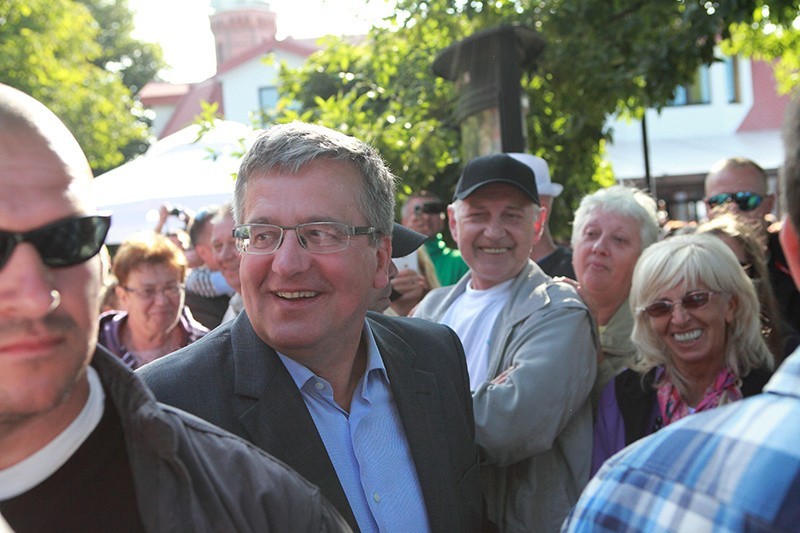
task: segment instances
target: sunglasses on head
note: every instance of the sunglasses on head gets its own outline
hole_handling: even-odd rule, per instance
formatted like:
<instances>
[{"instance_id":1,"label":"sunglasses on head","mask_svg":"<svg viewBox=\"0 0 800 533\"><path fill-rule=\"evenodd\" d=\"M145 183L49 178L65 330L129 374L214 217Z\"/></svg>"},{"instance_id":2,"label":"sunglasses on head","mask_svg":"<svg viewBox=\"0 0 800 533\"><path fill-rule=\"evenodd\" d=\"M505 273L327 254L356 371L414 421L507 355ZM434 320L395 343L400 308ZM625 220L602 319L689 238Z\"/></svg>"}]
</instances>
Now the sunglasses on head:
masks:
<instances>
[{"instance_id":1,"label":"sunglasses on head","mask_svg":"<svg viewBox=\"0 0 800 533\"><path fill-rule=\"evenodd\" d=\"M45 265L49 267L66 267L76 265L86 261L98 253L103 244L110 227L111 217L107 215L94 215L71 217L59 220L38 228L24 232L10 232L0 230L0 268L4 267L10 258L16 246L21 243L28 243L35 247Z\"/></svg>"},{"instance_id":2,"label":"sunglasses on head","mask_svg":"<svg viewBox=\"0 0 800 533\"><path fill-rule=\"evenodd\" d=\"M680 304L687 311L698 309L703 307L709 303L711 296L716 293L713 291L698 291L685 294L680 301L676 302L664 299L656 301L646 306L638 308L637 311L647 313L650 317L657 318L671 314L675 306Z\"/></svg>"},{"instance_id":3,"label":"sunglasses on head","mask_svg":"<svg viewBox=\"0 0 800 533\"><path fill-rule=\"evenodd\" d=\"M740 191L732 193L722 193L710 196L706 200L711 209L729 202L734 202L740 211L751 211L759 207L763 200L763 196L749 191Z\"/></svg>"}]
</instances>

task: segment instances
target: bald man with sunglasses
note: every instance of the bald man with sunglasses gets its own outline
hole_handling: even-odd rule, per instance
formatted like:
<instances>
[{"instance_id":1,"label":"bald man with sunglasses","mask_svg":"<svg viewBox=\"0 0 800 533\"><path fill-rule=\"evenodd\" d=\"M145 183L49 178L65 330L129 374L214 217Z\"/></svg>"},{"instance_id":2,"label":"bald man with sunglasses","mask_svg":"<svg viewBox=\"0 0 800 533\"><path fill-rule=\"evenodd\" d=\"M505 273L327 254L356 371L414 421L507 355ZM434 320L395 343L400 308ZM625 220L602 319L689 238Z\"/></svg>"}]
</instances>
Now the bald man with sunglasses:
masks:
<instances>
[{"instance_id":1,"label":"bald man with sunglasses","mask_svg":"<svg viewBox=\"0 0 800 533\"><path fill-rule=\"evenodd\" d=\"M714 164L705 179L705 202L710 219L721 213L730 212L746 221L751 222L764 246L771 286L778 302L780 312L785 321L795 329L800 331L800 293L793 283L786 260L778 239L778 233L769 232L766 217L773 212L776 196L768 191L768 179L765 170L754 161L741 157L734 157L721 160Z\"/></svg>"},{"instance_id":2,"label":"bald man with sunglasses","mask_svg":"<svg viewBox=\"0 0 800 533\"><path fill-rule=\"evenodd\" d=\"M111 224L110 216L93 211L86 192L92 172L75 139L55 115L29 96L0 83L0 513L14 531L349 531L348 526L313 486L283 464L236 437L176 409L157 404L146 386L110 353L96 344L101 282L101 264L98 254Z\"/></svg>"}]
</instances>

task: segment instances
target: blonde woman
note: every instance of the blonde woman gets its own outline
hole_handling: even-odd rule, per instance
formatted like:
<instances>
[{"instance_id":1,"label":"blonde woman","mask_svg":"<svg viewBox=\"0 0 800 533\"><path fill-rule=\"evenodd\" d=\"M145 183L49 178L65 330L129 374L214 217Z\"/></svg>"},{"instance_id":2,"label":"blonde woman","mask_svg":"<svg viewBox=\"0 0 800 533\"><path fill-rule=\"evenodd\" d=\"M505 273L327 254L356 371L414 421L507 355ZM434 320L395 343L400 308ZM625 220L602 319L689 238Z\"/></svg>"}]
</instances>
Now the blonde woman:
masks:
<instances>
[{"instance_id":1,"label":"blonde woman","mask_svg":"<svg viewBox=\"0 0 800 533\"><path fill-rule=\"evenodd\" d=\"M707 234L677 236L655 244L643 252L634 270L629 302L634 316L632 339L637 349L637 360L634 368L621 373L605 387L602 393L595 423L592 469L594 473L606 459L627 445L685 416L759 393L771 374L774 359L762 337L759 316L759 301L753 286L732 251L717 237Z\"/></svg>"}]
</instances>

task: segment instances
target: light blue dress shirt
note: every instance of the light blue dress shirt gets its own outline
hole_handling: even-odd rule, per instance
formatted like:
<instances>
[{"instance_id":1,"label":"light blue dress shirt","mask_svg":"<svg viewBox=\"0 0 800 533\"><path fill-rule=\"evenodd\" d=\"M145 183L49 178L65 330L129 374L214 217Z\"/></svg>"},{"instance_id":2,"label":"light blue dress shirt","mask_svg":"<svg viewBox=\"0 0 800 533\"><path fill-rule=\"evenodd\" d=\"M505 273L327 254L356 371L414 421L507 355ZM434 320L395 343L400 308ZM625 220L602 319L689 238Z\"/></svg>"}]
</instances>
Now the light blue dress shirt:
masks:
<instances>
[{"instance_id":1,"label":"light blue dress shirt","mask_svg":"<svg viewBox=\"0 0 800 533\"><path fill-rule=\"evenodd\" d=\"M366 370L354 391L349 414L335 403L331 385L306 367L279 353L280 358L298 387L320 435L362 532L431 531L419 481L399 414L391 392L387 373L369 325L365 323L364 333L368 348Z\"/></svg>"}]
</instances>

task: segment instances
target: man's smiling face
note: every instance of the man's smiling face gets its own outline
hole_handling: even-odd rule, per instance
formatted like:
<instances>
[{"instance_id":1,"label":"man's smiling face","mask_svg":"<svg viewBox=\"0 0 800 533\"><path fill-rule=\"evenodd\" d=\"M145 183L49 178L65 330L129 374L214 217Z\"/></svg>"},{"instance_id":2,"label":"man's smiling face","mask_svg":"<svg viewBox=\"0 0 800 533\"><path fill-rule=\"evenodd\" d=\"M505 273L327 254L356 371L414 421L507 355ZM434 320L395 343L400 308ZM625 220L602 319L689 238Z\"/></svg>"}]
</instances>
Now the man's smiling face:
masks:
<instances>
[{"instance_id":1,"label":"man's smiling face","mask_svg":"<svg viewBox=\"0 0 800 533\"><path fill-rule=\"evenodd\" d=\"M450 207L450 229L462 255L472 272L472 286L477 289L484 290L515 277L526 265L533 246L539 239L543 220L544 210L537 215L535 205L531 198L514 185L502 183L490 183L481 187L464 199Z\"/></svg>"}]
</instances>

